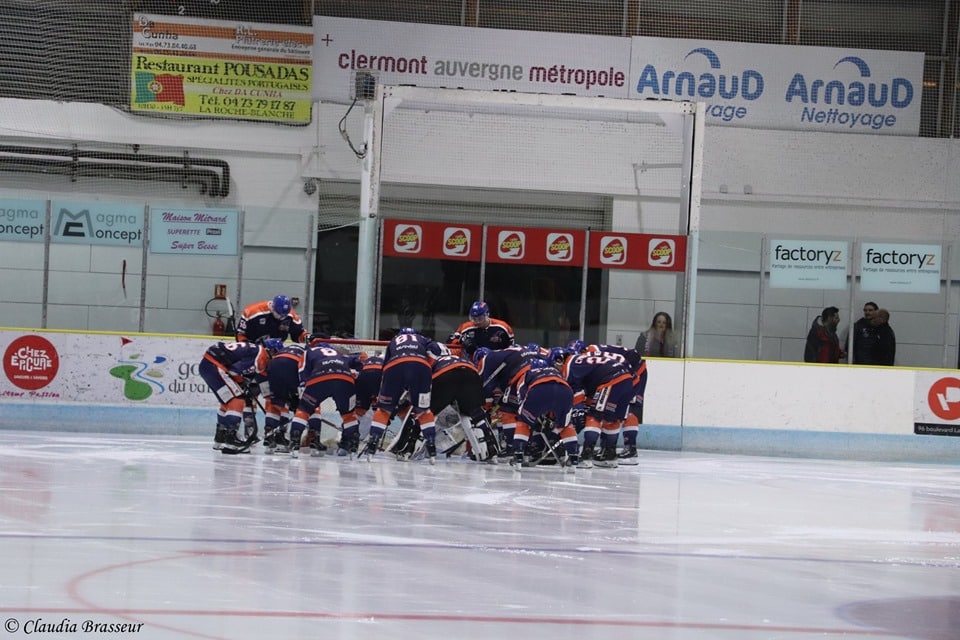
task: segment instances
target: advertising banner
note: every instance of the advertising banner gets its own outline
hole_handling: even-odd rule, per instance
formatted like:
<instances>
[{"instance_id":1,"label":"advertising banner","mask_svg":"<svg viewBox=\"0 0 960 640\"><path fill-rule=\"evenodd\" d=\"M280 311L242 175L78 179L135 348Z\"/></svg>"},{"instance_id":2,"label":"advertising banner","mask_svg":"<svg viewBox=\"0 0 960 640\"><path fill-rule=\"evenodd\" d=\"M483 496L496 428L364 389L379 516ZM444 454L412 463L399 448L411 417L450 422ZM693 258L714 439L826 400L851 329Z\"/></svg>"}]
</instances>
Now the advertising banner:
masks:
<instances>
[{"instance_id":1,"label":"advertising banner","mask_svg":"<svg viewBox=\"0 0 960 640\"><path fill-rule=\"evenodd\" d=\"M42 200L8 199L0 199L0 240L8 240L32 242L43 242L45 233L46 201Z\"/></svg>"},{"instance_id":2,"label":"advertising banner","mask_svg":"<svg viewBox=\"0 0 960 640\"><path fill-rule=\"evenodd\" d=\"M80 202L65 200L53 200L51 204L51 241L61 243L110 245L139 247L143 245L144 223L144 204L112 204L100 202Z\"/></svg>"},{"instance_id":3,"label":"advertising banner","mask_svg":"<svg viewBox=\"0 0 960 640\"><path fill-rule=\"evenodd\" d=\"M350 102L357 70L371 71L382 84L665 100L688 100L706 103L708 123L721 126L919 136L924 53L648 37L594 36L402 23L316 16L313 23L316 47L314 99L336 102Z\"/></svg>"},{"instance_id":4,"label":"advertising banner","mask_svg":"<svg viewBox=\"0 0 960 640\"><path fill-rule=\"evenodd\" d=\"M960 377L945 372L917 371L915 379L914 424L914 433L925 435L937 435L960 436Z\"/></svg>"},{"instance_id":5,"label":"advertising banner","mask_svg":"<svg viewBox=\"0 0 960 640\"><path fill-rule=\"evenodd\" d=\"M937 245L869 243L861 243L860 287L861 291L891 292L940 293L942 257L942 247Z\"/></svg>"},{"instance_id":6,"label":"advertising banner","mask_svg":"<svg viewBox=\"0 0 960 640\"><path fill-rule=\"evenodd\" d=\"M288 123L309 123L311 118L311 91L313 60L313 32L312 28L248 22L236 22L144 14L135 14L133 23L131 69L131 110L269 121Z\"/></svg>"},{"instance_id":7,"label":"advertising banner","mask_svg":"<svg viewBox=\"0 0 960 640\"><path fill-rule=\"evenodd\" d=\"M516 263L561 266L583 266L586 253L586 233L581 230L565 230L538 228L492 226L487 228L486 262L491 263Z\"/></svg>"},{"instance_id":8,"label":"advertising banner","mask_svg":"<svg viewBox=\"0 0 960 640\"><path fill-rule=\"evenodd\" d=\"M634 37L631 64L631 96L640 99L666 99L705 102L708 124L762 128L880 134L919 135L924 53L742 43L665 38Z\"/></svg>"},{"instance_id":9,"label":"advertising banner","mask_svg":"<svg viewBox=\"0 0 960 640\"><path fill-rule=\"evenodd\" d=\"M383 256L410 257L479 262L481 257L482 237L483 229L481 225L474 225L454 223L390 220L384 220L384 231Z\"/></svg>"},{"instance_id":10,"label":"advertising banner","mask_svg":"<svg viewBox=\"0 0 960 640\"><path fill-rule=\"evenodd\" d=\"M215 407L217 402L198 373L198 365L210 343L208 339L176 339L157 337L44 332L39 334L0 330L0 351L3 355L3 373L0 377L0 396L3 400L118 405L143 405L181 407Z\"/></svg>"},{"instance_id":11,"label":"advertising banner","mask_svg":"<svg viewBox=\"0 0 960 640\"><path fill-rule=\"evenodd\" d=\"M769 284L771 288L842 290L846 288L849 263L849 245L846 241L782 240L772 239L769 245Z\"/></svg>"},{"instance_id":12,"label":"advertising banner","mask_svg":"<svg viewBox=\"0 0 960 640\"><path fill-rule=\"evenodd\" d=\"M151 207L150 214L150 253L167 254L220 255L228 256L237 255L239 244L239 212L235 210L209 209L192 209Z\"/></svg>"},{"instance_id":13,"label":"advertising banner","mask_svg":"<svg viewBox=\"0 0 960 640\"><path fill-rule=\"evenodd\" d=\"M558 35L540 32L432 25L314 16L315 67L314 98L325 101L350 103L356 70L373 71L381 84L582 95L627 98L630 57L630 39L621 37L577 34Z\"/></svg>"},{"instance_id":14,"label":"advertising banner","mask_svg":"<svg viewBox=\"0 0 960 640\"><path fill-rule=\"evenodd\" d=\"M678 235L658 235L631 233L605 232L591 232L588 263L591 268L684 272L686 267L686 237Z\"/></svg>"}]
</instances>

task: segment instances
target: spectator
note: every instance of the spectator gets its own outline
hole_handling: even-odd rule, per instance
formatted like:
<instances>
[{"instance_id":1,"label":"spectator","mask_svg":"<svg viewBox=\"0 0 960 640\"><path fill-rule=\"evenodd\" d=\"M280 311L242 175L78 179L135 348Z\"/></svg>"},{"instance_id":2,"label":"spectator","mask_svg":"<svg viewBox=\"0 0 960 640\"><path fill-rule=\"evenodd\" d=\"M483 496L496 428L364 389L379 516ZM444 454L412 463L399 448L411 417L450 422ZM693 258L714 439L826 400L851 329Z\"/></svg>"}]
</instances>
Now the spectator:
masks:
<instances>
[{"instance_id":1,"label":"spectator","mask_svg":"<svg viewBox=\"0 0 960 640\"><path fill-rule=\"evenodd\" d=\"M874 354L877 344L877 326L872 321L878 310L878 305L871 301L864 304L863 311L863 317L857 320L853 326L852 364L874 364Z\"/></svg>"},{"instance_id":2,"label":"spectator","mask_svg":"<svg viewBox=\"0 0 960 640\"><path fill-rule=\"evenodd\" d=\"M833 305L824 309L821 315L815 318L807 335L804 356L804 362L821 363L837 363L845 354L841 347L837 333L837 327L839 323L839 309Z\"/></svg>"},{"instance_id":3,"label":"spectator","mask_svg":"<svg viewBox=\"0 0 960 640\"><path fill-rule=\"evenodd\" d=\"M679 351L673 330L671 316L665 312L657 312L653 318L650 328L639 336L635 345L635 350L644 357L679 357Z\"/></svg>"},{"instance_id":4,"label":"spectator","mask_svg":"<svg viewBox=\"0 0 960 640\"><path fill-rule=\"evenodd\" d=\"M896 343L895 333L889 323L889 311L886 309L878 309L874 315L871 321L876 330L876 343L871 364L889 366L893 366L895 361Z\"/></svg>"}]
</instances>

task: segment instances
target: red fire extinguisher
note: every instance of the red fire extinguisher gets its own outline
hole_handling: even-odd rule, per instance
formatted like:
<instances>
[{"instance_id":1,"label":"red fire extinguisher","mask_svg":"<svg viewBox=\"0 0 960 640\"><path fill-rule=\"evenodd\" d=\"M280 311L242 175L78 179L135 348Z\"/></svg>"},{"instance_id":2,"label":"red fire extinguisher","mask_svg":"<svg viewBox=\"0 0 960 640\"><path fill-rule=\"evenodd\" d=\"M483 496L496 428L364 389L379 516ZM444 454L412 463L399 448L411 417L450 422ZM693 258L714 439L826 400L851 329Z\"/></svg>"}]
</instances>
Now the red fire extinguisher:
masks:
<instances>
[{"instance_id":1,"label":"red fire extinguisher","mask_svg":"<svg viewBox=\"0 0 960 640\"><path fill-rule=\"evenodd\" d=\"M224 335L225 329L225 325L224 321L222 317L222 313L218 311L214 320L212 324L212 335L216 336L220 336Z\"/></svg>"}]
</instances>

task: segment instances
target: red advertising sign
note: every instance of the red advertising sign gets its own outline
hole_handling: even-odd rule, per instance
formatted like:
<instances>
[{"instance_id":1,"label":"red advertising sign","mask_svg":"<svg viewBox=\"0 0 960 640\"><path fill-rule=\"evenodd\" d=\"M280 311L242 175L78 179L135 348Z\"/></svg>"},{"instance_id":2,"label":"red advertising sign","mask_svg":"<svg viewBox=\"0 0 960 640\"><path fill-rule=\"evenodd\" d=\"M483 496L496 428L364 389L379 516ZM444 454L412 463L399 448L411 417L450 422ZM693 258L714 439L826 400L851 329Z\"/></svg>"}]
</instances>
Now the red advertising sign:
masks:
<instances>
[{"instance_id":1,"label":"red advertising sign","mask_svg":"<svg viewBox=\"0 0 960 640\"><path fill-rule=\"evenodd\" d=\"M487 228L487 238L486 261L492 263L515 263L563 266L582 266L585 258L585 232L581 230L570 230L518 227L492 227Z\"/></svg>"},{"instance_id":2,"label":"red advertising sign","mask_svg":"<svg viewBox=\"0 0 960 640\"><path fill-rule=\"evenodd\" d=\"M385 220L383 250L384 256L472 261L479 262L481 256L482 234L482 225L416 221Z\"/></svg>"},{"instance_id":3,"label":"red advertising sign","mask_svg":"<svg viewBox=\"0 0 960 640\"><path fill-rule=\"evenodd\" d=\"M4 372L8 380L21 389L33 391L40 389L51 383L56 376L59 369L59 354L53 344L43 337L36 335L25 335L17 338L10 343L5 351L3 365Z\"/></svg>"},{"instance_id":4,"label":"red advertising sign","mask_svg":"<svg viewBox=\"0 0 960 640\"><path fill-rule=\"evenodd\" d=\"M686 269L686 236L679 235L606 232L591 232L588 251L585 231L513 226L488 226L486 230L486 261L490 263L508 263L567 266L583 266L585 258L590 268L682 272ZM482 225L419 221L385 220L383 250L385 256L472 261L480 262L484 229Z\"/></svg>"},{"instance_id":5,"label":"red advertising sign","mask_svg":"<svg viewBox=\"0 0 960 640\"><path fill-rule=\"evenodd\" d=\"M686 237L679 235L667 235L609 232L592 232L590 237L589 268L616 268L638 270L684 272L686 265Z\"/></svg>"}]
</instances>

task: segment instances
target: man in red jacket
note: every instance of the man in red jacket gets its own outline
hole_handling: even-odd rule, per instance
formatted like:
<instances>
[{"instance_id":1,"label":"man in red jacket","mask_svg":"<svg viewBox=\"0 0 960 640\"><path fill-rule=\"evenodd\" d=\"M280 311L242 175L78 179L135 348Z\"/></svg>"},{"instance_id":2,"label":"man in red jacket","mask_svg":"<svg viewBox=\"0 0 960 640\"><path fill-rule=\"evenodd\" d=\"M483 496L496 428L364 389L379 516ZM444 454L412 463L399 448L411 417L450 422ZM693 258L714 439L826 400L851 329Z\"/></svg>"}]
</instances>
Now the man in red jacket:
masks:
<instances>
[{"instance_id":1,"label":"man in red jacket","mask_svg":"<svg viewBox=\"0 0 960 640\"><path fill-rule=\"evenodd\" d=\"M820 316L814 319L807 337L804 354L804 361L815 363L838 363L840 359L846 355L841 347L837 333L837 328L840 319L838 307L830 306L823 310Z\"/></svg>"}]
</instances>

